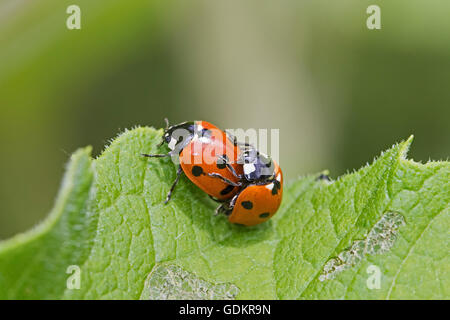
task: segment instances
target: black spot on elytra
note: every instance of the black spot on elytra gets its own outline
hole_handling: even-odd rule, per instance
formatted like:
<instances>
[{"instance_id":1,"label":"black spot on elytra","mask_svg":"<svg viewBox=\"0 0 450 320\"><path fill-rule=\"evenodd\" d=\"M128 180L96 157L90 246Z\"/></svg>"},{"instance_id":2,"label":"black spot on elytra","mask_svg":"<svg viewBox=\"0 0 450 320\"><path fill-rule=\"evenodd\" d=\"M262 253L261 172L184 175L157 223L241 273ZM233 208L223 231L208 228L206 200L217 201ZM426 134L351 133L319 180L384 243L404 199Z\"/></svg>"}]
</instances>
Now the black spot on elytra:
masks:
<instances>
[{"instance_id":1,"label":"black spot on elytra","mask_svg":"<svg viewBox=\"0 0 450 320\"><path fill-rule=\"evenodd\" d=\"M277 195L279 190L281 187L281 185L279 181L278 180L274 180L273 183L274 185L272 189L272 195Z\"/></svg>"},{"instance_id":2,"label":"black spot on elytra","mask_svg":"<svg viewBox=\"0 0 450 320\"><path fill-rule=\"evenodd\" d=\"M246 209L249 210L253 208L253 203L250 201L244 201L240 204Z\"/></svg>"},{"instance_id":3,"label":"black spot on elytra","mask_svg":"<svg viewBox=\"0 0 450 320\"><path fill-rule=\"evenodd\" d=\"M223 163L219 163L218 161L217 166L218 169L222 169L226 168L226 165Z\"/></svg>"},{"instance_id":4,"label":"black spot on elytra","mask_svg":"<svg viewBox=\"0 0 450 320\"><path fill-rule=\"evenodd\" d=\"M197 177L203 174L203 171L202 167L198 166L193 166L192 170L192 174Z\"/></svg>"},{"instance_id":5,"label":"black spot on elytra","mask_svg":"<svg viewBox=\"0 0 450 320\"><path fill-rule=\"evenodd\" d=\"M224 163L219 163L218 161L217 166L217 168L220 169L224 169L228 166Z\"/></svg>"},{"instance_id":6,"label":"black spot on elytra","mask_svg":"<svg viewBox=\"0 0 450 320\"><path fill-rule=\"evenodd\" d=\"M270 213L268 212L264 213L263 213L258 216L261 218L266 218L270 216Z\"/></svg>"},{"instance_id":7,"label":"black spot on elytra","mask_svg":"<svg viewBox=\"0 0 450 320\"><path fill-rule=\"evenodd\" d=\"M220 194L222 195L225 195L231 192L234 188L234 187L235 186L229 185L227 187L222 190L221 190Z\"/></svg>"}]
</instances>

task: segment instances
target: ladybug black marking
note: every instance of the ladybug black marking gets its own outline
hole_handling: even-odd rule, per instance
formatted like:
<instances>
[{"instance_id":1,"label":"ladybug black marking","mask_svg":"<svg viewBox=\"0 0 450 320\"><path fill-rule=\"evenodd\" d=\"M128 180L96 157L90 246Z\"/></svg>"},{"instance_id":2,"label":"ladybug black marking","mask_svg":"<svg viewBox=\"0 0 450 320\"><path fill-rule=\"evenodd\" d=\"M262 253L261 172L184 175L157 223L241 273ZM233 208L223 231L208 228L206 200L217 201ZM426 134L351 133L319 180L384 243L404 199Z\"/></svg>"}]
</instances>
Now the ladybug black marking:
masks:
<instances>
[{"instance_id":1,"label":"ladybug black marking","mask_svg":"<svg viewBox=\"0 0 450 320\"><path fill-rule=\"evenodd\" d=\"M250 210L253 208L253 203L250 201L243 201L241 204L245 209Z\"/></svg>"},{"instance_id":2,"label":"ladybug black marking","mask_svg":"<svg viewBox=\"0 0 450 320\"><path fill-rule=\"evenodd\" d=\"M267 212L260 214L259 217L262 218L266 218L270 216L270 213L268 212Z\"/></svg>"},{"instance_id":3,"label":"ladybug black marking","mask_svg":"<svg viewBox=\"0 0 450 320\"><path fill-rule=\"evenodd\" d=\"M228 185L227 187L220 191L221 196L222 195L225 195L231 192L232 190L233 192L234 186L232 185Z\"/></svg>"},{"instance_id":4,"label":"ladybug black marking","mask_svg":"<svg viewBox=\"0 0 450 320\"><path fill-rule=\"evenodd\" d=\"M226 168L226 164L222 163L217 163L217 168L220 169L225 169Z\"/></svg>"},{"instance_id":5,"label":"ladybug black marking","mask_svg":"<svg viewBox=\"0 0 450 320\"><path fill-rule=\"evenodd\" d=\"M277 195L279 190L280 190L281 186L280 182L276 180L275 179L273 183L274 185L272 189L272 195Z\"/></svg>"},{"instance_id":6,"label":"ladybug black marking","mask_svg":"<svg viewBox=\"0 0 450 320\"><path fill-rule=\"evenodd\" d=\"M203 173L203 168L199 166L193 166L192 169L192 174L197 177L203 174L204 172Z\"/></svg>"}]
</instances>

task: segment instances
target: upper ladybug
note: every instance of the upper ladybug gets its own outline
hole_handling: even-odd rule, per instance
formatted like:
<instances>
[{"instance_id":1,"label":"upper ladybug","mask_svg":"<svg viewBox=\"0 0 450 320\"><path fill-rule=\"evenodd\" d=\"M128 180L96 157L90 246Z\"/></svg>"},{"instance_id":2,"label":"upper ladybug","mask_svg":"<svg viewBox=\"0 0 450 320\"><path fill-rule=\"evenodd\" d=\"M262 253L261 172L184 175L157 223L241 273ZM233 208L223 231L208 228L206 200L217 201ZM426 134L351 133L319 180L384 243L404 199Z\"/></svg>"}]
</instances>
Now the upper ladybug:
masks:
<instances>
[{"instance_id":1,"label":"upper ladybug","mask_svg":"<svg viewBox=\"0 0 450 320\"><path fill-rule=\"evenodd\" d=\"M226 133L212 124L205 121L184 122L170 127L166 118L167 125L164 132L160 146L166 142L170 150L167 154L141 154L147 157L179 157L179 164L177 172L177 176L166 198L165 203L169 201L172 193L179 180L180 175L184 172L190 180L210 196L219 200L225 200L234 196L239 190L239 177L242 173L242 165L237 163L240 150L237 144L235 144L228 138ZM223 178L221 179L214 178L219 175Z\"/></svg>"}]
</instances>

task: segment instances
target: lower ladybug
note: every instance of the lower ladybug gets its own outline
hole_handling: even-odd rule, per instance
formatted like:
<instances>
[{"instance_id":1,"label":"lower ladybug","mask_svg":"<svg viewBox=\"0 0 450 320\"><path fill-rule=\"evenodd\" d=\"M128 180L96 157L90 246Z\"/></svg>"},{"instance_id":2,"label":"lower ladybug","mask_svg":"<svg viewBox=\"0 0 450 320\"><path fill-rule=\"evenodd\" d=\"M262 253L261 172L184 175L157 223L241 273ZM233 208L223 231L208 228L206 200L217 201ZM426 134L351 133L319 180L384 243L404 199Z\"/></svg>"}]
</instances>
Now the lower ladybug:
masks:
<instances>
[{"instance_id":1,"label":"lower ladybug","mask_svg":"<svg viewBox=\"0 0 450 320\"><path fill-rule=\"evenodd\" d=\"M259 224L268 220L275 214L281 204L283 187L283 178L282 171L278 164L267 156L250 147L242 153L238 160L243 166L243 174L238 176L239 180L238 185L242 186L239 192L231 199L225 202L217 208L216 213L223 213L227 215L230 222L247 226L251 226Z\"/></svg>"},{"instance_id":2,"label":"lower ladybug","mask_svg":"<svg viewBox=\"0 0 450 320\"><path fill-rule=\"evenodd\" d=\"M275 167L274 176L275 178L265 184L251 184L245 187L230 201L229 210L231 211L228 216L228 220L232 223L250 226L259 224L268 220L275 214L281 204L283 187L282 189L283 181L282 172L279 166L274 161Z\"/></svg>"},{"instance_id":3,"label":"lower ladybug","mask_svg":"<svg viewBox=\"0 0 450 320\"><path fill-rule=\"evenodd\" d=\"M240 152L238 145L229 139L226 133L212 124L205 121L184 122L176 125L170 126L166 118L166 128L159 147L166 142L170 150L167 154L141 154L146 157L179 157L179 165L177 171L177 176L166 198L165 203L169 201L182 173L186 174L189 179L201 189L209 195L219 201L223 201L232 198L239 190L239 177L242 172L242 166L237 163ZM222 179L215 179L218 175Z\"/></svg>"}]
</instances>

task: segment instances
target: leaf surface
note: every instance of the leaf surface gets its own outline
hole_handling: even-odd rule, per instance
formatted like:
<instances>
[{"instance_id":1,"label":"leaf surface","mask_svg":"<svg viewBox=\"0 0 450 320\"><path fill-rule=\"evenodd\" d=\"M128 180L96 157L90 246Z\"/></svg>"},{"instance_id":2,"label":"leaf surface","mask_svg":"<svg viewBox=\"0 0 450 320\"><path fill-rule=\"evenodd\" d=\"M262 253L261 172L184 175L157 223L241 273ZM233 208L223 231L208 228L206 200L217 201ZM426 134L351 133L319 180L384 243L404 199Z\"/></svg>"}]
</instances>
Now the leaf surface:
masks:
<instances>
[{"instance_id":1,"label":"leaf surface","mask_svg":"<svg viewBox=\"0 0 450 320\"><path fill-rule=\"evenodd\" d=\"M393 146L370 165L330 182L317 179L319 175L312 175L295 180L286 186L282 206L273 219L261 225L249 228L229 224L225 217L213 215L216 204L186 178L182 178L169 205L162 204L175 175L175 166L169 159L150 159L141 157L140 153L160 153L156 146L163 132L150 128L138 128L125 132L114 140L97 159L91 161L89 148L77 151L72 157L53 211L44 222L33 230L0 243L0 298L75 299L145 299L155 297L172 297L180 292L185 292L186 297L203 298L276 299L404 299L412 298L449 299L449 234L450 166L448 162L417 163L405 158L412 139ZM69 288L66 281L75 275L66 273L71 265L80 267L80 289Z\"/></svg>"}]
</instances>

